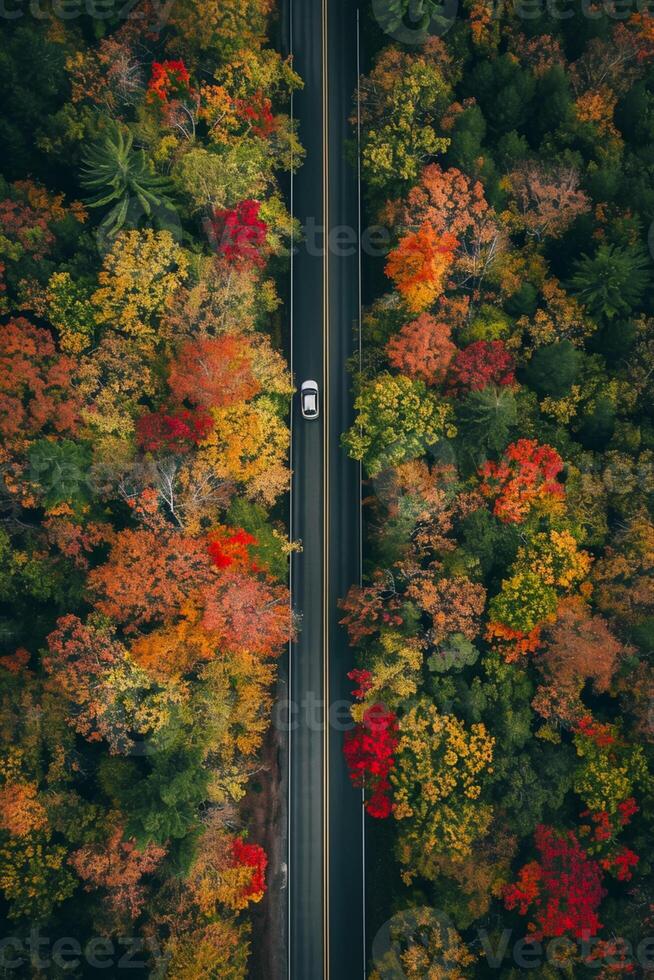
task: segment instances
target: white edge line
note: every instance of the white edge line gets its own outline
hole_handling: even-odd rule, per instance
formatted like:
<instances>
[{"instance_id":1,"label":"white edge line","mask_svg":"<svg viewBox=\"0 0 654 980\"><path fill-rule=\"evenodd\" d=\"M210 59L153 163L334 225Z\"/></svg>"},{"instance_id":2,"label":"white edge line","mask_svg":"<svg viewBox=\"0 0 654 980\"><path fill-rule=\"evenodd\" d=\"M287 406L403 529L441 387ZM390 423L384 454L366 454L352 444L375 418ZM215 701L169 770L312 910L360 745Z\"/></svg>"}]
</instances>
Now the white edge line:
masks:
<instances>
[{"instance_id":1,"label":"white edge line","mask_svg":"<svg viewBox=\"0 0 654 980\"><path fill-rule=\"evenodd\" d=\"M288 980L291 980L291 932L292 928L291 885L292 880L291 869L292 775L292 669L293 658L292 639L289 639L288 654L287 731L288 735L287 822L286 874L287 894L287 964ZM293 383L294 379L294 216L294 154L292 134L291 135L290 208L291 222L290 249L290 288L289 317L290 339L289 366ZM293 422L294 396L291 396L289 415L289 427L290 433L289 456L290 481L289 490L289 544L293 543L293 441L294 427ZM289 555L288 579L289 587L289 606L291 618L293 614L293 564L294 554L292 550ZM289 0L289 53L293 58L294 52L293 23L293 0ZM294 124L294 92L291 88L290 101L290 114L291 128Z\"/></svg>"}]
</instances>

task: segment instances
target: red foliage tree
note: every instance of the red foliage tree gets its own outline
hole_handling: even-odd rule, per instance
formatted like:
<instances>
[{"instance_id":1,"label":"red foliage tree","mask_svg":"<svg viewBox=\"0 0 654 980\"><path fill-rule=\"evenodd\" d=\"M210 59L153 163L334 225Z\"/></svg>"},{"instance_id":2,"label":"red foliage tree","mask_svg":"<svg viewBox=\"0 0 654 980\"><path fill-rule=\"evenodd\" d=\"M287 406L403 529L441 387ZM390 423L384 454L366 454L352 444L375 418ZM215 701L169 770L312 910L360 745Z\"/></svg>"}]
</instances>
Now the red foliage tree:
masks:
<instances>
[{"instance_id":1,"label":"red foliage tree","mask_svg":"<svg viewBox=\"0 0 654 980\"><path fill-rule=\"evenodd\" d=\"M136 422L136 436L138 445L147 452L157 452L164 451L183 454L189 451L206 437L213 427L213 417L205 411L200 409L192 410L181 408L168 413L163 409L141 416Z\"/></svg>"},{"instance_id":2,"label":"red foliage tree","mask_svg":"<svg viewBox=\"0 0 654 980\"><path fill-rule=\"evenodd\" d=\"M517 909L523 915L531 914L534 920L529 922L528 927L531 936L535 941L569 934L578 939L593 936L603 927L596 912L606 892L602 886L603 875L599 863L589 858L573 832L559 833L551 827L540 825L535 830L535 842L541 859L531 861L520 870L517 882L504 888L504 899L507 909Z\"/></svg>"},{"instance_id":3,"label":"red foliage tree","mask_svg":"<svg viewBox=\"0 0 654 980\"><path fill-rule=\"evenodd\" d=\"M439 385L444 381L449 365L457 349L450 336L450 327L428 313L423 313L416 319L402 326L399 332L391 337L386 347L386 351L390 365L411 378L418 378L430 385Z\"/></svg>"},{"instance_id":4,"label":"red foliage tree","mask_svg":"<svg viewBox=\"0 0 654 980\"><path fill-rule=\"evenodd\" d=\"M190 91L190 76L183 60L166 60L162 62L153 62L151 76L148 86L148 96L163 103L168 102L171 97L175 97Z\"/></svg>"},{"instance_id":5,"label":"red foliage tree","mask_svg":"<svg viewBox=\"0 0 654 980\"><path fill-rule=\"evenodd\" d=\"M509 386L515 384L515 361L501 340L488 341L480 340L455 353L449 368L448 377L448 394L459 394L466 391L478 391L490 386Z\"/></svg>"},{"instance_id":6,"label":"red foliage tree","mask_svg":"<svg viewBox=\"0 0 654 980\"><path fill-rule=\"evenodd\" d=\"M244 200L232 209L216 209L209 225L209 235L219 254L223 255L230 263L237 264L247 263L262 267L265 263L265 253L267 225L259 216L260 210L260 202L252 200Z\"/></svg>"},{"instance_id":7,"label":"red foliage tree","mask_svg":"<svg viewBox=\"0 0 654 980\"><path fill-rule=\"evenodd\" d=\"M248 99L237 99L236 104L236 113L247 125L252 134L261 138L269 138L277 128L277 121L272 111L272 101L260 90Z\"/></svg>"},{"instance_id":8,"label":"red foliage tree","mask_svg":"<svg viewBox=\"0 0 654 980\"><path fill-rule=\"evenodd\" d=\"M347 677L358 685L352 692L352 696L358 700L362 700L373 685L372 675L370 671L362 669L354 669L348 673Z\"/></svg>"},{"instance_id":9,"label":"red foliage tree","mask_svg":"<svg viewBox=\"0 0 654 980\"><path fill-rule=\"evenodd\" d=\"M222 569L233 567L258 571L258 567L252 561L249 550L252 546L257 547L257 539L242 528L236 529L225 527L218 527L209 534L208 552L213 562L217 568Z\"/></svg>"},{"instance_id":10,"label":"red foliage tree","mask_svg":"<svg viewBox=\"0 0 654 980\"><path fill-rule=\"evenodd\" d=\"M241 837L236 837L232 844L232 861L233 867L241 867L251 869L252 873L250 882L245 885L242 894L243 899L259 901L265 892L266 888L265 874L268 862L267 856L264 850L260 845L245 842Z\"/></svg>"},{"instance_id":11,"label":"red foliage tree","mask_svg":"<svg viewBox=\"0 0 654 980\"><path fill-rule=\"evenodd\" d=\"M636 867L639 861L638 855L627 847L622 846L614 853L600 860L601 867L615 875L618 881L627 881L632 879L632 869Z\"/></svg>"},{"instance_id":12,"label":"red foliage tree","mask_svg":"<svg viewBox=\"0 0 654 980\"><path fill-rule=\"evenodd\" d=\"M548 445L539 445L536 440L522 439L508 446L500 463L487 462L479 471L482 481L480 489L484 496L495 499L493 513L504 523L518 523L526 517L532 505L538 501L562 499L565 495L564 487L557 479L564 466L563 461L557 451Z\"/></svg>"},{"instance_id":13,"label":"red foliage tree","mask_svg":"<svg viewBox=\"0 0 654 980\"><path fill-rule=\"evenodd\" d=\"M260 384L254 376L252 369L254 352L247 338L239 334L226 333L214 338L206 337L186 341L170 366L169 375L169 387L176 400L206 407L222 407L254 397L260 390Z\"/></svg>"},{"instance_id":14,"label":"red foliage tree","mask_svg":"<svg viewBox=\"0 0 654 980\"><path fill-rule=\"evenodd\" d=\"M385 709L382 704L375 704L366 710L361 723L345 735L343 751L353 785L372 790L366 802L366 809L369 814L377 818L385 818L391 813L390 786L388 776L394 765L394 754L398 742L397 729L397 719L394 713Z\"/></svg>"}]
</instances>

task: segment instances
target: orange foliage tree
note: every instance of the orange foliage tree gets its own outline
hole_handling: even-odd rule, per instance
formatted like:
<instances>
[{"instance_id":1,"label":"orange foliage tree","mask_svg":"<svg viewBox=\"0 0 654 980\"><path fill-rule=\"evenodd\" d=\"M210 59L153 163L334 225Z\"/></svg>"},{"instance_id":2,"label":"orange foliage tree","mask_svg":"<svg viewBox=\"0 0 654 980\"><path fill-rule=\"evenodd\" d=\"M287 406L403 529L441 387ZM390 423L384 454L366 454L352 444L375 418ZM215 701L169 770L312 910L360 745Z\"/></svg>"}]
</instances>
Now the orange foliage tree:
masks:
<instances>
[{"instance_id":1,"label":"orange foliage tree","mask_svg":"<svg viewBox=\"0 0 654 980\"><path fill-rule=\"evenodd\" d=\"M425 222L414 232L410 232L401 238L397 247L389 253L385 272L395 283L411 312L419 313L432 306L445 289L446 277L451 267L458 241L449 231L439 235L430 223Z\"/></svg>"},{"instance_id":2,"label":"orange foliage tree","mask_svg":"<svg viewBox=\"0 0 654 980\"><path fill-rule=\"evenodd\" d=\"M440 385L444 380L450 363L457 349L450 336L450 327L431 314L423 313L416 319L403 325L399 331L391 336L386 347L386 351L390 365L411 378L418 378L430 385Z\"/></svg>"}]
</instances>

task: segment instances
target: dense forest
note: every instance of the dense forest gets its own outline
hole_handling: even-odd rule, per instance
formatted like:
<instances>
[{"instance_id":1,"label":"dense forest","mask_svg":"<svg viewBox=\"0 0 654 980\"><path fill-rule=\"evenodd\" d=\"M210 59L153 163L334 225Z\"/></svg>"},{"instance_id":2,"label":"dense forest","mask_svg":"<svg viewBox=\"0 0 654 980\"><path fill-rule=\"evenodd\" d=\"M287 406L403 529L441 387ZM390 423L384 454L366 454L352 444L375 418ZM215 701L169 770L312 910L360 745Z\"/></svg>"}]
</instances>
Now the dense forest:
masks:
<instances>
[{"instance_id":1,"label":"dense forest","mask_svg":"<svg viewBox=\"0 0 654 980\"><path fill-rule=\"evenodd\" d=\"M303 158L286 104L301 79L268 42L271 0L178 0L168 7L144 1L93 13L86 5L60 16L56 5L3 18L0 207L0 502L0 911L3 921L3 976L105 976L142 962L141 975L242 980L247 974L251 909L266 891L267 854L244 816L269 718L278 658L292 633L287 577L289 543L283 523L292 382L279 348L281 309L276 281L286 272L290 222L278 178Z\"/></svg>"},{"instance_id":2,"label":"dense forest","mask_svg":"<svg viewBox=\"0 0 654 980\"><path fill-rule=\"evenodd\" d=\"M448 22L446 7L397 0L370 10L366 34L374 55L360 86L361 158L368 221L389 227L393 240L385 261L386 284L363 313L363 362L355 374L356 421L343 443L365 472L367 576L342 600L343 618L356 651L352 671L355 729L346 736L345 757L355 784L365 786L369 843L371 940L386 921L386 944L371 967L371 979L406 978L646 976L654 970L654 890L651 841L654 830L654 287L651 226L654 215L654 21L640 8L623 4L497 5L468 0Z\"/></svg>"}]
</instances>

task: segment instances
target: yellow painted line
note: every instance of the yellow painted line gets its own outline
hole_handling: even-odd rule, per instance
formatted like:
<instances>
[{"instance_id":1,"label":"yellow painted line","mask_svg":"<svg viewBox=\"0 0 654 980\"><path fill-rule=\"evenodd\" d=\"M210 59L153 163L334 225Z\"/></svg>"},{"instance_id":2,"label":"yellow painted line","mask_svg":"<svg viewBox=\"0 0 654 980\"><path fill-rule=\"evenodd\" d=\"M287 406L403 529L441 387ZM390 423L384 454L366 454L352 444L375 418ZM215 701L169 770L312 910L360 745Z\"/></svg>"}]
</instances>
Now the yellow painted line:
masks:
<instances>
[{"instance_id":1,"label":"yellow painted line","mask_svg":"<svg viewBox=\"0 0 654 980\"><path fill-rule=\"evenodd\" d=\"M328 40L328 0L322 0L322 89L323 111L323 401L324 408L323 455L324 500L323 507L323 732L323 969L324 980L329 980L330 970L329 927L330 923L329 890L330 853L329 842L329 525L329 447L330 441L329 402L329 171L329 155L328 151L329 131Z\"/></svg>"}]
</instances>

